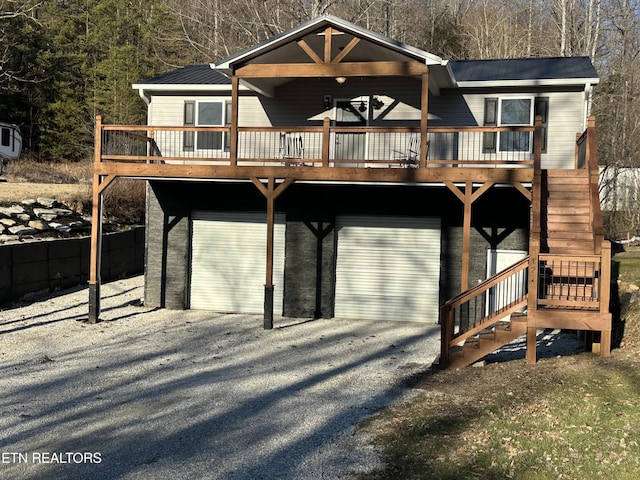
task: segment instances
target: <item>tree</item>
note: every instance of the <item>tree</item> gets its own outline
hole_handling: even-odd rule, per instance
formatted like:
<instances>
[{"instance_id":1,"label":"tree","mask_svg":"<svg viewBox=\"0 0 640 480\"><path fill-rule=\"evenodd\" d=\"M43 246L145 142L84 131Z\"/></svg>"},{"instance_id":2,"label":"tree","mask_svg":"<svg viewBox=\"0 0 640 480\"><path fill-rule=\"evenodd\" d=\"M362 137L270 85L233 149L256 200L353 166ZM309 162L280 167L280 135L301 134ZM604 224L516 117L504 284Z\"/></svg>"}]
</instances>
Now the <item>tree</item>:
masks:
<instances>
[{"instance_id":1,"label":"tree","mask_svg":"<svg viewBox=\"0 0 640 480\"><path fill-rule=\"evenodd\" d=\"M29 68L29 47L31 34L41 26L35 14L40 3L27 1L5 0L0 0L0 93L14 92L22 90L28 84L38 81L40 77L37 72Z\"/></svg>"}]
</instances>

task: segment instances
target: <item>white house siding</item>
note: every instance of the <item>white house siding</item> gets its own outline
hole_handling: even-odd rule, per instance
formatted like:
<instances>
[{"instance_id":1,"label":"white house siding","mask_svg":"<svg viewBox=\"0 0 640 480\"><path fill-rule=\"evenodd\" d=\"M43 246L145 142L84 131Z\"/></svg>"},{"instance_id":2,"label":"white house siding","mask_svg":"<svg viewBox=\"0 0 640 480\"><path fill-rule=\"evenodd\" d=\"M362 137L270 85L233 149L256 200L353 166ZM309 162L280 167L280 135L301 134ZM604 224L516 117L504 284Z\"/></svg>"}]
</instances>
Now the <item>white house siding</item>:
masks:
<instances>
[{"instance_id":1,"label":"white house siding","mask_svg":"<svg viewBox=\"0 0 640 480\"><path fill-rule=\"evenodd\" d=\"M225 103L231 101L231 96L230 95L212 95L208 96L198 95L153 95L149 110L149 124L155 126L182 126L184 118L184 103L190 101L194 102L213 101ZM163 157L174 156L180 157L187 156L191 158L208 157L228 158L228 151L218 150L198 150L185 154L183 147L183 132L156 132L154 137ZM239 103L239 111L240 125L263 126L270 126L269 120L258 98L252 95L247 96L241 95Z\"/></svg>"},{"instance_id":2,"label":"white house siding","mask_svg":"<svg viewBox=\"0 0 640 480\"><path fill-rule=\"evenodd\" d=\"M184 115L184 103L187 101L231 101L230 91L228 95L202 96L204 95L154 95L151 102L148 121L149 125L158 126L182 126ZM251 126L270 126L271 124L258 98L252 95L247 96L241 95L239 102L239 113L240 125Z\"/></svg>"},{"instance_id":3,"label":"white house siding","mask_svg":"<svg viewBox=\"0 0 640 480\"><path fill-rule=\"evenodd\" d=\"M375 83L349 79L342 85L323 79L300 79L289 82L277 89L274 99L245 93L239 100L239 126L292 126L291 134L303 139L305 159L321 159L321 133L295 132L295 126L320 126L324 117L334 118L333 108L325 109L324 97L329 96L333 100L346 100L361 97L377 97L385 104L381 109L373 111L368 124L375 126L419 126L420 110L420 82L414 79L380 78ZM463 94L456 90L448 90L437 96L429 95L429 126L458 126L483 125L484 99L488 97L529 96L543 96L549 98L548 144L542 159L542 168L574 168L575 136L584 127L584 92L580 90L571 91L547 92L543 90L501 94L497 91L485 90L481 92ZM230 101L230 95L162 95L153 95L149 111L149 125L182 126L184 101ZM238 154L240 158L279 158L279 132L264 133L240 133ZM372 159L387 158L406 149L410 139L397 135L374 137L368 133L366 158ZM453 140L440 135L430 139L430 158L445 159L465 159L465 148L450 147ZM182 144L173 142L173 149L164 148L163 155L180 154ZM196 152L195 156L227 156L224 151L211 155L207 152ZM467 157L483 157L468 151Z\"/></svg>"},{"instance_id":4,"label":"white house siding","mask_svg":"<svg viewBox=\"0 0 640 480\"><path fill-rule=\"evenodd\" d=\"M475 125L482 126L484 115L484 99L490 97L508 97L537 96L549 98L549 112L547 153L542 154L542 168L549 169L574 167L576 133L582 132L584 123L584 91L566 91L558 92L536 91L529 91L505 94L495 91L484 91L480 93L466 94L448 93L438 97L431 98L429 107L430 113L429 126L460 126Z\"/></svg>"}]
</instances>

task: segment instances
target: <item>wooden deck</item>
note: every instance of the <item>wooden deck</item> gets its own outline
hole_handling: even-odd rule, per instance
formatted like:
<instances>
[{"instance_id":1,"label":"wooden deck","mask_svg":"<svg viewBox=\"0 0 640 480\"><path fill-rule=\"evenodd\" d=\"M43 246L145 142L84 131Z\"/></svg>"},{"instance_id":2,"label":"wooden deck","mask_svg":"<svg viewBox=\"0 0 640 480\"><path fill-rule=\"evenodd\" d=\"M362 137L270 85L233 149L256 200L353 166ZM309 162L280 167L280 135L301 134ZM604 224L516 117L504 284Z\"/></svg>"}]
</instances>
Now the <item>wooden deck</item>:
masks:
<instances>
[{"instance_id":1,"label":"wooden deck","mask_svg":"<svg viewBox=\"0 0 640 480\"><path fill-rule=\"evenodd\" d=\"M464 207L460 296L445 303L441 312L442 340L441 366L450 365L451 355L463 341L477 341L476 335L496 327L506 316L527 308L528 362L535 362L535 329L545 327L582 329L600 332L601 355L608 355L611 324L609 308L610 248L604 240L597 188L597 163L595 157L595 127L592 119L586 132L576 140L575 169L554 174L540 169L541 149L541 124L538 118L535 127L496 128L492 127L434 128L355 128L333 127L327 118L321 126L289 127L180 127L103 125L99 116L96 123L93 218L102 219L102 193L118 177L160 180L216 180L223 179L251 181L265 197L267 216L267 241L265 291L265 328L273 328L273 226L275 199L295 181L318 182L446 185ZM496 184L510 184L532 203L529 258L470 290L469 282L471 215L473 203ZM503 282L513 281L513 275L526 274L525 290L497 310L473 319L464 317L465 305L494 288L505 288ZM89 322L100 321L100 258L101 224L100 220L93 223L90 280ZM532 151L496 153L483 151L483 136L501 132L519 132L531 135ZM522 331L518 329L501 328L483 348L492 348ZM357 137L366 138L366 148L357 155L339 144ZM217 148L197 148L200 135ZM460 367L471 359L458 358L452 364ZM566 228L559 219L571 217L571 228ZM571 179L571 185L563 185L561 178ZM473 358L482 350L475 348Z\"/></svg>"},{"instance_id":2,"label":"wooden deck","mask_svg":"<svg viewBox=\"0 0 640 480\"><path fill-rule=\"evenodd\" d=\"M419 128L333 127L327 117L322 126L278 127L239 127L233 142L231 127L178 127L103 125L99 116L96 125L96 148L94 174L104 176L124 176L159 179L163 178L208 179L291 178L303 180L358 182L409 182L432 183L473 181L516 184L529 183L533 180L533 168L541 155L534 150L523 152L483 152L483 135L504 132L529 134L533 140L540 136L540 127L443 127L427 129L424 142ZM301 145L293 156L288 146L292 139ZM209 140L211 148L196 148L200 138Z\"/></svg>"}]
</instances>

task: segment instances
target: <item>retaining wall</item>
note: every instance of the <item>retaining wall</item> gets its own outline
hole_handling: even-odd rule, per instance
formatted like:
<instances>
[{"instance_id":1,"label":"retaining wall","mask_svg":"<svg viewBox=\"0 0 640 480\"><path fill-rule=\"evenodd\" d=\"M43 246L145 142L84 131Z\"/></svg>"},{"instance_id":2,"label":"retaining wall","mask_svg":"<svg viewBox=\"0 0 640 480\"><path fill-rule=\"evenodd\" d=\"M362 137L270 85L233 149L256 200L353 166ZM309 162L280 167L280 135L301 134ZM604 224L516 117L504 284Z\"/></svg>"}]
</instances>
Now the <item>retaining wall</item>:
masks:
<instances>
[{"instance_id":1,"label":"retaining wall","mask_svg":"<svg viewBox=\"0 0 640 480\"><path fill-rule=\"evenodd\" d=\"M5 245L0 246L0 303L4 303L22 298L30 294L50 292L79 285L87 282L89 277L90 237L84 237ZM101 281L107 281L143 273L144 269L144 244L145 240L144 227L137 227L129 231L103 235L102 250Z\"/></svg>"}]
</instances>

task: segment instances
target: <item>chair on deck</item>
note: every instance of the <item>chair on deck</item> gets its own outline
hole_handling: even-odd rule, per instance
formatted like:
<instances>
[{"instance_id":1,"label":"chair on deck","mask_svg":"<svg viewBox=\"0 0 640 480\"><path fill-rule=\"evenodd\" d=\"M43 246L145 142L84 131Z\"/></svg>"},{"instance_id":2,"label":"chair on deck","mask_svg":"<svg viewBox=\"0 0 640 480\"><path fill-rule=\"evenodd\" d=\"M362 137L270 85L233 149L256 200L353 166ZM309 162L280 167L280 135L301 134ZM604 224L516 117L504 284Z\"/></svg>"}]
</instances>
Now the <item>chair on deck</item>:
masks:
<instances>
[{"instance_id":1,"label":"chair on deck","mask_svg":"<svg viewBox=\"0 0 640 480\"><path fill-rule=\"evenodd\" d=\"M304 159L304 148L302 136L289 133L281 133L280 135L279 158L286 160L282 163L287 166L301 166L305 163L298 161Z\"/></svg>"},{"instance_id":2,"label":"chair on deck","mask_svg":"<svg viewBox=\"0 0 640 480\"><path fill-rule=\"evenodd\" d=\"M415 168L419 167L419 160L420 146L419 137L416 135L411 135L407 141L406 150L402 151L396 150L393 151L393 159L399 161L399 166L405 168Z\"/></svg>"}]
</instances>

